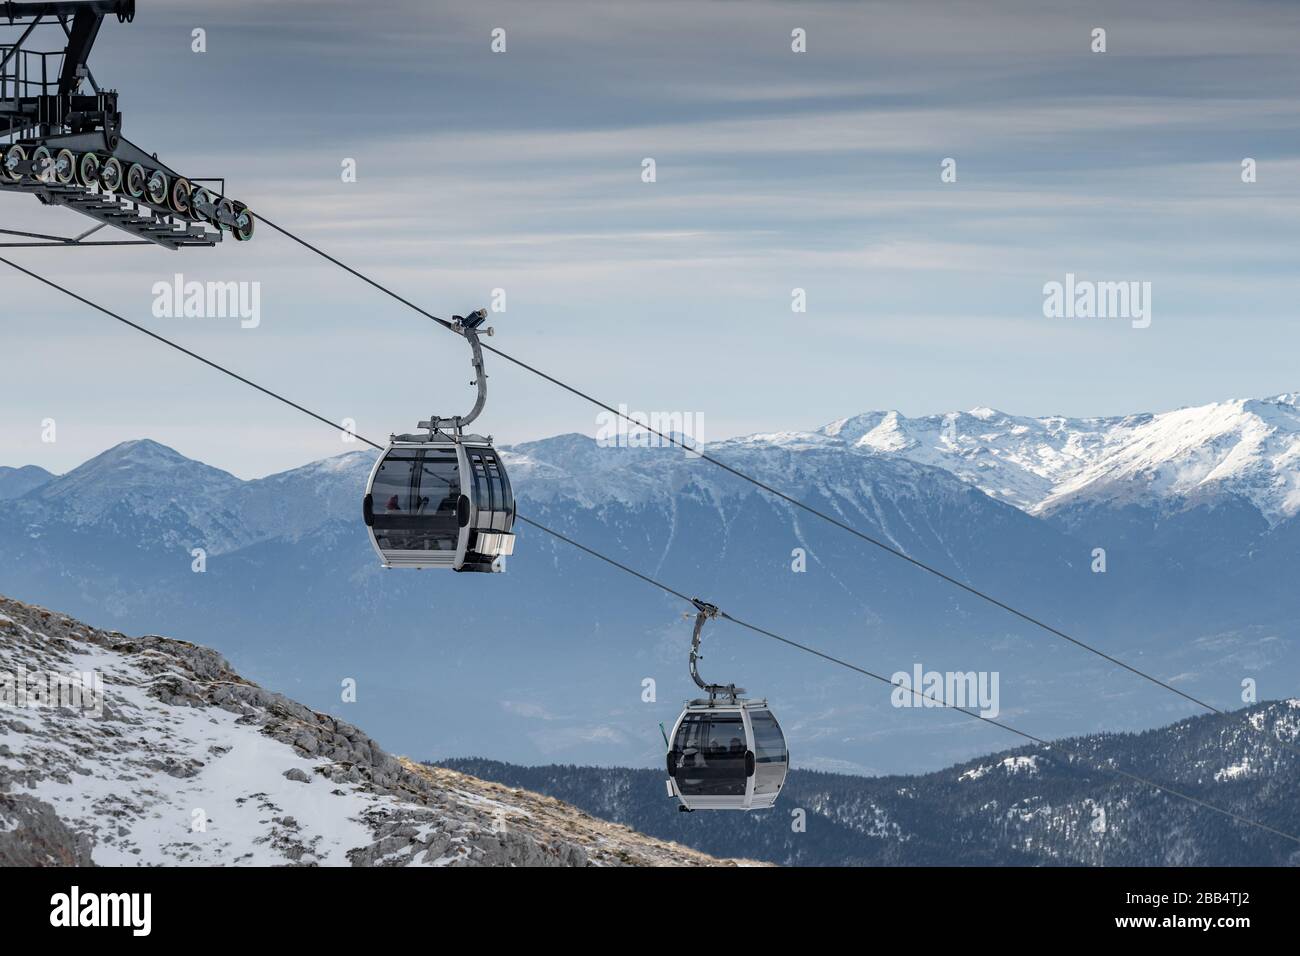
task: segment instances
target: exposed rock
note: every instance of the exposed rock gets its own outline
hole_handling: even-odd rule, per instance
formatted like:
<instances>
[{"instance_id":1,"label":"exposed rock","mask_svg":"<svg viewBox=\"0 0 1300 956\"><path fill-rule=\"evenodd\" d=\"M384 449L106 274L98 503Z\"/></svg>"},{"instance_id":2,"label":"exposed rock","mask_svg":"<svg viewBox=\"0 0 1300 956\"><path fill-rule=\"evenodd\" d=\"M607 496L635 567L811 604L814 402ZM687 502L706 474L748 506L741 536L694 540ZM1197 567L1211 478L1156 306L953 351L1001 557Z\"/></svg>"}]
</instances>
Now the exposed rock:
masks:
<instances>
[{"instance_id":1,"label":"exposed rock","mask_svg":"<svg viewBox=\"0 0 1300 956\"><path fill-rule=\"evenodd\" d=\"M102 680L102 699L80 709L34 704L0 707L0 865L183 864L530 866L635 865L735 865L595 818L559 801L391 756L359 729L242 679L219 654L209 649L156 636L136 637L94 629L64 616L0 597L0 673L95 674Z\"/></svg>"},{"instance_id":2,"label":"exposed rock","mask_svg":"<svg viewBox=\"0 0 1300 956\"><path fill-rule=\"evenodd\" d=\"M92 866L91 841L87 835L74 833L59 818L53 807L28 795L0 792L0 867L51 866Z\"/></svg>"}]
</instances>

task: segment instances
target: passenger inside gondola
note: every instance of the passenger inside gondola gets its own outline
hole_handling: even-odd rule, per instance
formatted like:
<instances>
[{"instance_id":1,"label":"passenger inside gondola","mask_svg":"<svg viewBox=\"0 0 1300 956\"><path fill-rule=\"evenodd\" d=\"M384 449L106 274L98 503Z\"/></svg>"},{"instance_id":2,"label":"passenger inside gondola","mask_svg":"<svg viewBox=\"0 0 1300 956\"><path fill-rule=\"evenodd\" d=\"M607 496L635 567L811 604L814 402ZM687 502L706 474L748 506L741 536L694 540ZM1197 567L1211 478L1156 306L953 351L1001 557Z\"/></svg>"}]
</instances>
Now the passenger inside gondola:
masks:
<instances>
[{"instance_id":1,"label":"passenger inside gondola","mask_svg":"<svg viewBox=\"0 0 1300 956\"><path fill-rule=\"evenodd\" d=\"M689 796L736 796L745 794L747 780L743 721L739 714L702 714L687 714L678 731L675 748L680 755L677 782L682 793Z\"/></svg>"},{"instance_id":2,"label":"passenger inside gondola","mask_svg":"<svg viewBox=\"0 0 1300 956\"><path fill-rule=\"evenodd\" d=\"M395 551L454 551L457 547L459 530L456 514L456 504L460 491L457 457L452 449L398 449L389 453L377 469L371 492L373 500L386 502L383 513L375 515L373 529L380 549ZM437 502L436 509L430 509L431 500Z\"/></svg>"}]
</instances>

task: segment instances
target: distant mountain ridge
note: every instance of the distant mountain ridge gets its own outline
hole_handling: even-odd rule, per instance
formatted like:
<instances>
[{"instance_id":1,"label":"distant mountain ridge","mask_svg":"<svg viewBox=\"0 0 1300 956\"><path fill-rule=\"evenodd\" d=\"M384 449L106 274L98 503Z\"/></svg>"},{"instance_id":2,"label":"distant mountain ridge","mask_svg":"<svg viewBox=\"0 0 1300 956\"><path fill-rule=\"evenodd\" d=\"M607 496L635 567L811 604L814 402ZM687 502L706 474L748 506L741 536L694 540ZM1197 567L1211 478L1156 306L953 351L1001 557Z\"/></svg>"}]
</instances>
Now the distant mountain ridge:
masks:
<instances>
[{"instance_id":1,"label":"distant mountain ridge","mask_svg":"<svg viewBox=\"0 0 1300 956\"><path fill-rule=\"evenodd\" d=\"M150 543L177 546L194 541L216 556L257 542L319 527L324 522L358 509L355 481L369 470L375 455L359 451L324 460L264 478L246 482L223 470L193 460L156 441L141 439L120 443L61 476L47 475L23 494L11 496L10 506L16 514L40 521L54 511L64 525L96 526L129 519L141 522Z\"/></svg>"},{"instance_id":2,"label":"distant mountain ridge","mask_svg":"<svg viewBox=\"0 0 1300 956\"><path fill-rule=\"evenodd\" d=\"M1123 769L1286 833L1300 834L1300 804L1293 797L1300 780L1300 757L1283 745L1300 743L1300 698L1262 704L1226 715L1206 715L1138 734L1105 734L1060 742L1086 761L1075 760L1055 748L1035 746L1000 752L925 775L870 778L793 770L774 809L746 814L681 814L663 792L664 771L572 766L523 767L475 758L439 760L436 765L553 796L603 818L716 855L744 854L781 865L889 866L980 865L1055 866L1300 866L1300 847L1289 840L1103 770L1098 765Z\"/></svg>"},{"instance_id":3,"label":"distant mountain ridge","mask_svg":"<svg viewBox=\"0 0 1300 956\"><path fill-rule=\"evenodd\" d=\"M55 477L52 473L36 466L28 465L16 468L5 466L0 466L0 500L18 497L46 483Z\"/></svg>"},{"instance_id":4,"label":"distant mountain ridge","mask_svg":"<svg viewBox=\"0 0 1300 956\"><path fill-rule=\"evenodd\" d=\"M526 525L507 574L469 582L464 576L379 569L358 516L373 451L356 451L248 482L146 440L124 444L0 503L0 587L118 629L158 629L222 649L246 673L324 708L344 676L363 677L384 693L361 699L358 719L405 750L461 754L480 748L518 764L567 760L651 767L659 763L657 726L691 690L684 663L689 632L678 603ZM1293 587L1300 529L1274 472L1285 465L1295 400L1225 403L1160 425L1190 438L1160 445L1150 460L1200 461L1194 496L1185 483L1123 478L1134 493L1052 498L1066 483L1114 460L1114 475L1128 474L1117 454L1162 416L1097 419L1085 429L1067 420L1015 420L978 408L935 439L914 421L876 412L811 431L756 435L711 444L709 453L913 556L1226 709L1236 705L1247 677L1269 698L1300 691L1300 590ZM1068 645L676 448L607 448L582 435L561 435L506 450L522 513L609 556L770 628L886 674L915 667L1001 673L1002 707L1030 729L1059 736L1166 724L1190 713L1185 702ZM868 773L940 766L1000 745L979 728L939 730L939 715L900 711L844 674L721 622L711 633L707 669L775 699L791 731L801 736L800 767ZM660 688L657 702L640 700L647 677ZM1097 548L1106 552L1106 573L1094 573ZM194 572L194 550L206 553L206 571ZM465 707L478 707L471 731L462 720ZM1254 502L1279 502L1267 516Z\"/></svg>"},{"instance_id":5,"label":"distant mountain ridge","mask_svg":"<svg viewBox=\"0 0 1300 956\"><path fill-rule=\"evenodd\" d=\"M1049 514L1079 500L1148 501L1234 495L1249 501L1272 525L1300 513L1300 392L1263 399L1239 399L1173 411L1104 418L1026 417L984 408L909 419L896 411L873 411L838 420L814 430L756 434L710 444L709 452L744 457L746 452L781 449L811 453L845 450L901 459L942 470L994 498L1032 514ZM196 507L223 501L237 491L255 501L262 486L287 486L306 474L328 472L352 476L374 460L371 451L357 451L249 482L184 457L149 439L124 442L58 478L38 466L0 467L0 499L20 497L55 480L76 509L88 507L80 492L83 480L104 483L119 493L130 492L133 468L153 482L175 470L185 496L193 496ZM657 448L607 448L584 436L571 434L506 447L516 476L536 483L539 493L559 479L597 496L625 495L629 463L653 463L660 471L645 481L642 490L656 488L665 458ZM342 502L323 502L333 513Z\"/></svg>"},{"instance_id":6,"label":"distant mountain ridge","mask_svg":"<svg viewBox=\"0 0 1300 956\"><path fill-rule=\"evenodd\" d=\"M995 497L1032 513L1048 513L1081 500L1162 500L1235 494L1251 502L1272 525L1300 513L1300 394L1288 393L1271 398L1235 400L1163 413L1087 419L1012 416L989 408L911 419L894 412L874 412L831 423L817 432L839 438L857 450L898 456L940 467Z\"/></svg>"}]
</instances>

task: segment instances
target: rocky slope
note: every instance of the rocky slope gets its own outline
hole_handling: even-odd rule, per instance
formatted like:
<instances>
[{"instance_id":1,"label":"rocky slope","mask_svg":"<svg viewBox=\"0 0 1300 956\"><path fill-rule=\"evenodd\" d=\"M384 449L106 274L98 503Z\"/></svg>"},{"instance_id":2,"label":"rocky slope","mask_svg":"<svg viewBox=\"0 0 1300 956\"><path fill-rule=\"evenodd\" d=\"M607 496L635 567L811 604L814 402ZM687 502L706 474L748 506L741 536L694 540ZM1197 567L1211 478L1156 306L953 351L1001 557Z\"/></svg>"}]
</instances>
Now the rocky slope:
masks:
<instances>
[{"instance_id":1,"label":"rocky slope","mask_svg":"<svg viewBox=\"0 0 1300 956\"><path fill-rule=\"evenodd\" d=\"M391 756L357 728L244 680L214 651L181 641L100 631L53 612L0 597L0 825L0 865L656 865L727 865L724 861L602 821L550 798ZM40 692L50 674L66 680L60 707Z\"/></svg>"}]
</instances>

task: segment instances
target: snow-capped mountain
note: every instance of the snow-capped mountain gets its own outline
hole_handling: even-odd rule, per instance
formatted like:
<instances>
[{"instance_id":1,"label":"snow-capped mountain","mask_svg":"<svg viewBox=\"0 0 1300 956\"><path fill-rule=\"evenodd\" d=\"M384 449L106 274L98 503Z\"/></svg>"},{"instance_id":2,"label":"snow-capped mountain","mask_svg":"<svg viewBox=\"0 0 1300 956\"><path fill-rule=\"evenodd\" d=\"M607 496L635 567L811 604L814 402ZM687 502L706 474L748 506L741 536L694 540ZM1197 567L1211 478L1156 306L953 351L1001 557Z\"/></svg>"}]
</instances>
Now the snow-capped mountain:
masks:
<instances>
[{"instance_id":1,"label":"snow-capped mountain","mask_svg":"<svg viewBox=\"0 0 1300 956\"><path fill-rule=\"evenodd\" d=\"M370 453L347 455L254 482L236 482L163 456L156 483L144 493L120 474L149 475L161 453L136 442L0 507L0 588L118 629L161 630L218 648L255 680L291 689L313 706L327 706L344 676L386 689L357 703L358 721L417 754L488 751L510 759L597 759L604 762L659 763L657 722L673 719L674 701L688 689L682 606L526 525L508 574L486 578L381 570L358 517ZM883 667L912 667L920 634L933 655L959 654L965 666L995 666L965 633L973 625L1001 635L1006 624L906 567L680 450L600 448L590 437L562 436L513 449L510 469L524 514L620 560L778 627L835 643L849 655L860 642ZM1058 531L936 468L899 459L846 453L831 438L738 440L713 449L720 457L849 519L900 549L991 587L1012 579L1064 608L1083 606L1067 585L1086 553ZM772 644L745 642L722 627L708 661L747 686L786 684L789 700L815 714L829 675L797 671L798 684L789 683L790 661ZM887 768L907 750L890 755L864 738L839 732L855 708L885 708L888 724L911 724L854 686L850 708L813 717L821 744L802 758ZM653 708L628 707L625 694L650 676L664 688ZM95 508L62 508L65 481L99 502ZM100 485L87 479L106 459L115 462ZM797 548L805 553L806 574L791 570ZM192 550L206 549L206 567L197 571ZM472 727L462 720L465 707L476 708Z\"/></svg>"},{"instance_id":2,"label":"snow-capped mountain","mask_svg":"<svg viewBox=\"0 0 1300 956\"><path fill-rule=\"evenodd\" d=\"M376 457L372 450L352 452L244 483L223 499L225 506L239 515L247 536L258 541L274 538L291 538L318 528L324 521L353 519L359 512L361 494Z\"/></svg>"},{"instance_id":3,"label":"snow-capped mountain","mask_svg":"<svg viewBox=\"0 0 1300 956\"><path fill-rule=\"evenodd\" d=\"M228 550L250 542L239 521L225 506L225 499L244 483L227 472L187 458L153 440L142 439L122 443L87 461L66 474L43 483L11 501L16 513L31 516L37 523L53 512L62 524L114 528L127 535L171 546L186 545L191 528L199 530L213 551Z\"/></svg>"},{"instance_id":4,"label":"snow-capped mountain","mask_svg":"<svg viewBox=\"0 0 1300 956\"><path fill-rule=\"evenodd\" d=\"M805 432L761 433L709 444L708 452L771 483L806 481L809 476L821 477L819 491L828 492L845 466L836 459L849 451L936 468L1028 514L1046 515L1078 501L1129 503L1187 502L1232 495L1250 503L1273 525L1300 513L1300 392L1270 398L1234 400L1169 412L1106 418L1024 417L985 408L914 418L892 411L867 412ZM375 453L363 449L248 483L147 440L124 442L57 478L39 467L0 468L0 499L59 500L70 519L93 523L128 499L135 512L156 520L179 515L209 535L209 551L219 552L292 529L310 530L324 517L350 517L356 506L355 484L372 466ZM673 448L608 447L575 433L505 448L512 477L536 501L559 495L593 507L613 501L629 504L674 494L686 483L705 485L716 495L746 493L746 487ZM885 465L891 487L915 490L924 471Z\"/></svg>"},{"instance_id":5,"label":"snow-capped mountain","mask_svg":"<svg viewBox=\"0 0 1300 956\"><path fill-rule=\"evenodd\" d=\"M902 457L946 470L997 499L1032 512L1059 484L1102 456L1124 436L1126 429L1150 417L1098 419L1036 418L1009 415L986 407L966 411L908 419L896 411L867 413L827 424L819 432L840 439L856 451Z\"/></svg>"},{"instance_id":6,"label":"snow-capped mountain","mask_svg":"<svg viewBox=\"0 0 1300 956\"><path fill-rule=\"evenodd\" d=\"M1272 527L1300 513L1300 394L1293 393L1266 400L1239 400L1160 414L1124 430L1101 456L1057 483L1050 494L1037 508L1047 514L1081 501L1117 504L1192 503L1232 497L1251 503Z\"/></svg>"},{"instance_id":7,"label":"snow-capped mountain","mask_svg":"<svg viewBox=\"0 0 1300 956\"><path fill-rule=\"evenodd\" d=\"M322 708L335 697L341 677L362 675L385 693L357 703L359 719L397 745L422 755L482 752L517 762L575 761L657 766L660 721L674 718L674 702L689 692L681 605L527 525L506 575L480 577L382 571L359 521L359 501L375 453L360 450L248 483L145 441L122 446L0 505L0 588L118 629L158 629L219 648L246 673ZM1297 402L1290 397L1095 421L1019 418L985 410L922 421L874 412L810 431L754 435L711 444L709 454L806 501L894 547L1224 708L1235 705L1246 677L1272 698L1300 692L1300 592L1293 585L1300 526L1284 492ZM563 435L505 450L523 514L670 585L879 672L925 667L1001 672L1005 710L1028 718L1029 729L1065 735L1162 725L1190 713L1182 702L676 448L607 448L582 435ZM917 714L901 713L856 681L721 623L707 663L719 677L780 698L799 739L799 766L882 771L935 767L998 747L977 728L939 735ZM658 701L644 707L637 689L648 676L661 687ZM1109 555L1105 574L1092 568L1098 547ZM207 569L196 573L191 551L207 551ZM471 730L459 718L468 705L479 709Z\"/></svg>"},{"instance_id":8,"label":"snow-capped mountain","mask_svg":"<svg viewBox=\"0 0 1300 956\"><path fill-rule=\"evenodd\" d=\"M911 419L894 412L874 412L830 423L817 433L838 438L856 450L895 456L942 468L996 498L1035 514L1047 514L1078 503L1181 505L1231 496L1250 502L1271 526L1300 513L1300 394L1290 393L1263 400L1234 400L1169 412L1097 419L1033 418L1010 415L987 408Z\"/></svg>"},{"instance_id":9,"label":"snow-capped mountain","mask_svg":"<svg viewBox=\"0 0 1300 956\"><path fill-rule=\"evenodd\" d=\"M88 627L68 617L0 597L0 676L6 695L0 709L0 866L63 865L715 865L728 863L597 820L552 799L392 757L353 725L247 682L212 650L159 637L133 638ZM61 706L36 692L54 676L77 688L81 697L64 696Z\"/></svg>"},{"instance_id":10,"label":"snow-capped mountain","mask_svg":"<svg viewBox=\"0 0 1300 956\"><path fill-rule=\"evenodd\" d=\"M1028 514L1048 516L1070 507L1139 505L1174 510L1233 498L1254 508L1271 528L1300 513L1300 392L1265 399L1233 400L1168 412L1105 418L1025 417L985 408L908 419L897 411L873 411L839 420L812 431L758 434L709 444L708 452L771 481L798 480L787 464L774 472L772 463L783 455L811 456L823 465L848 452L902 460L939 469ZM626 502L673 489L668 473L685 474L661 449L601 448L578 435L516 446L511 463L539 494L558 488L592 505L613 498ZM895 474L900 488L914 483L916 472ZM714 487L730 488L734 483L719 475Z\"/></svg>"}]
</instances>

